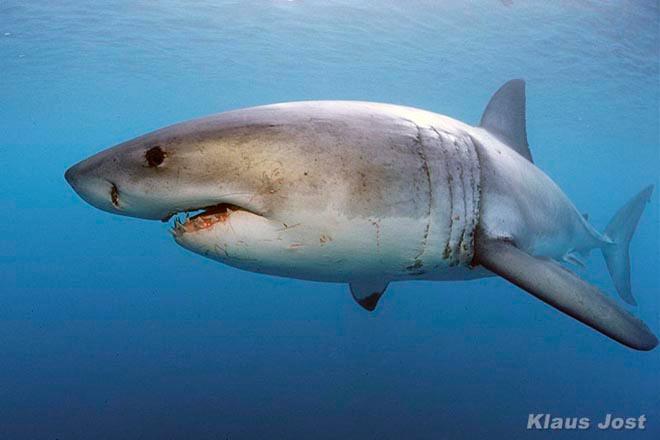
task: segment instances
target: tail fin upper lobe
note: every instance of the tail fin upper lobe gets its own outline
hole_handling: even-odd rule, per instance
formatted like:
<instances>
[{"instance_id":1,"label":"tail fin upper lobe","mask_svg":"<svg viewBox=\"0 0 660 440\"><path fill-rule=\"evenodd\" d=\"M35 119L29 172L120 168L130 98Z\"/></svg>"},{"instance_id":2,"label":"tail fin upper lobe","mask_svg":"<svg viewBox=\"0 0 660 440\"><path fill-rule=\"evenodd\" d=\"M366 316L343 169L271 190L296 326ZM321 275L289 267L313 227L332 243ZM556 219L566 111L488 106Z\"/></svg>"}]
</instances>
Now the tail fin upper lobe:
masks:
<instances>
[{"instance_id":1,"label":"tail fin upper lobe","mask_svg":"<svg viewBox=\"0 0 660 440\"><path fill-rule=\"evenodd\" d=\"M605 234L614 244L603 244L602 250L610 275L621 298L629 304L637 305L631 291L629 251L629 245L642 213L654 189L654 185L649 185L619 209L606 227Z\"/></svg>"}]
</instances>

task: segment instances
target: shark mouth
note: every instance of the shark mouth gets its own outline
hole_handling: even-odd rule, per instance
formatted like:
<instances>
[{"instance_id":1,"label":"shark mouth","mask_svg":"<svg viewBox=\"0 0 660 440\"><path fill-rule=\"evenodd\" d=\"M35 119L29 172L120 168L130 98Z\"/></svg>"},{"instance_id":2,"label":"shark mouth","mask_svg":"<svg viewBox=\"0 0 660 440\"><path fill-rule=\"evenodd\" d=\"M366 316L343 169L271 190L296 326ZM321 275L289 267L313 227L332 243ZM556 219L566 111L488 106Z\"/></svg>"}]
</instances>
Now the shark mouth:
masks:
<instances>
[{"instance_id":1,"label":"shark mouth","mask_svg":"<svg viewBox=\"0 0 660 440\"><path fill-rule=\"evenodd\" d=\"M174 236L180 236L186 233L191 233L211 228L215 225L226 221L235 211L247 211L247 210L235 205L223 203L207 207L182 211L169 215L161 220L167 223L170 219L175 218L171 224L171 231Z\"/></svg>"}]
</instances>

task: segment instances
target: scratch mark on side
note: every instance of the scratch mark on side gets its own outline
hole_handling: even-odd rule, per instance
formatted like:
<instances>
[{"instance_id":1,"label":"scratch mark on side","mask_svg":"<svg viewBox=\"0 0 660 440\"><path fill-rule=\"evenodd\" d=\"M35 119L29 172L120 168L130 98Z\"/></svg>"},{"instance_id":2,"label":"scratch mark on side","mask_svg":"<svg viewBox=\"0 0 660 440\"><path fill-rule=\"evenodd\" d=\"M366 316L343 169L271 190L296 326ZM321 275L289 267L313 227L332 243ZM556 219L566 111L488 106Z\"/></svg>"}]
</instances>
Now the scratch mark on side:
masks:
<instances>
[{"instance_id":1,"label":"scratch mark on side","mask_svg":"<svg viewBox=\"0 0 660 440\"><path fill-rule=\"evenodd\" d=\"M277 229L277 232L281 232L287 230L297 227L301 225L301 223L297 223L292 225L287 225L286 223L282 223L283 227L284 228Z\"/></svg>"},{"instance_id":2,"label":"scratch mark on side","mask_svg":"<svg viewBox=\"0 0 660 440\"><path fill-rule=\"evenodd\" d=\"M376 235L377 251L380 252L380 219L370 219L371 222L374 226L376 231Z\"/></svg>"}]
</instances>

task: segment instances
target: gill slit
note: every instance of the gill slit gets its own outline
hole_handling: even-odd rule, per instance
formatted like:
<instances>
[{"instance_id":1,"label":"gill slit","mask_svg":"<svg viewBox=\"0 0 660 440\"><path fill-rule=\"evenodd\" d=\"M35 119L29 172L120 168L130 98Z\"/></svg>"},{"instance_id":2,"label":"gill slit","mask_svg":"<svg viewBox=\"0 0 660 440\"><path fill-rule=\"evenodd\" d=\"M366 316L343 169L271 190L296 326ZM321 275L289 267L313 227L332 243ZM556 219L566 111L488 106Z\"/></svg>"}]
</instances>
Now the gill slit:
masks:
<instances>
[{"instance_id":1,"label":"gill slit","mask_svg":"<svg viewBox=\"0 0 660 440\"><path fill-rule=\"evenodd\" d=\"M428 160L425 150L422 134L422 129L415 122L409 121L413 123L416 128L417 132L415 139L415 143L417 146L417 153L421 160L422 164L422 168L426 177L428 194L427 223L424 232L420 251L418 253L414 258L413 265L418 268L423 264L420 259L426 251L431 225L433 201L433 193L432 182Z\"/></svg>"},{"instance_id":2,"label":"gill slit","mask_svg":"<svg viewBox=\"0 0 660 440\"><path fill-rule=\"evenodd\" d=\"M449 211L450 215L448 217L449 221L447 239L444 248L442 256L445 260L449 259L451 255L451 241L453 226L453 197L452 176L449 161L445 159L444 163L447 176L447 181L449 207ZM441 144L443 144L445 139L444 139L439 130L435 127L431 126L431 128L436 134Z\"/></svg>"}]
</instances>

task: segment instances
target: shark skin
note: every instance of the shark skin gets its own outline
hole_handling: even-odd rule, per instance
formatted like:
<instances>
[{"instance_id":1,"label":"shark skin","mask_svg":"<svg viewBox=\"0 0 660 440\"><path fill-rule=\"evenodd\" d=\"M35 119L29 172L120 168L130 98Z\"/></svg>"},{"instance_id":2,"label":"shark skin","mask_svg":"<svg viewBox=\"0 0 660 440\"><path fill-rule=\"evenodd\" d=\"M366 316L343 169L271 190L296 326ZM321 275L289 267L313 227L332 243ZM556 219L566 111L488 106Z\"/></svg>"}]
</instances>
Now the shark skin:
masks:
<instances>
[{"instance_id":1,"label":"shark skin","mask_svg":"<svg viewBox=\"0 0 660 440\"><path fill-rule=\"evenodd\" d=\"M532 162L525 126L525 83L514 79L500 88L490 101L478 126L472 126L440 114L398 105L351 101L310 101L268 105L232 111L165 127L103 151L67 169L65 177L80 197L97 208L120 215L173 222L172 235L177 243L190 251L243 270L314 281L349 283L354 299L367 310L374 310L390 282L413 280L464 280L498 275L558 309L632 349L651 350L658 340L643 323L593 286L585 282L557 262L578 262L593 249L602 249L619 294L629 303L635 303L630 288L628 246L653 187L648 187L617 212L604 234L598 232L571 202L554 181Z\"/></svg>"}]
</instances>

